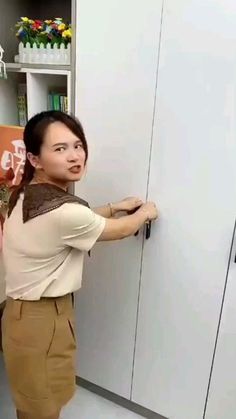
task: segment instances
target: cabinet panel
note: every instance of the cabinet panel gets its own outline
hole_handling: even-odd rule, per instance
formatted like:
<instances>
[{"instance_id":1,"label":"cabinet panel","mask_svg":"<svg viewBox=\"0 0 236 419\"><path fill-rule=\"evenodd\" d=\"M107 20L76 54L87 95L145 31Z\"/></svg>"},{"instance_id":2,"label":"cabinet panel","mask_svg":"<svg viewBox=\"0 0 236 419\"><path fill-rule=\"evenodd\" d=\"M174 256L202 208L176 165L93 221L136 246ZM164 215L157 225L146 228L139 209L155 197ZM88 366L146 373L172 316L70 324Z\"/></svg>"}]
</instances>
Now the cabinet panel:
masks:
<instances>
[{"instance_id":1,"label":"cabinet panel","mask_svg":"<svg viewBox=\"0 0 236 419\"><path fill-rule=\"evenodd\" d=\"M235 321L236 315L236 262L235 258L236 252L236 243L235 230L232 245L232 251L229 265L229 269L224 297L222 314L217 342L212 374L209 391L209 395L205 419L234 419L236 410L236 400L235 396L236 392L236 369L235 365L236 343L236 325Z\"/></svg>"},{"instance_id":2,"label":"cabinet panel","mask_svg":"<svg viewBox=\"0 0 236 419\"><path fill-rule=\"evenodd\" d=\"M162 1L152 0L148 2L129 0L123 4L119 1L103 1L95 2L86 0L78 3L77 17L78 25L77 48L76 113L83 123L88 140L90 153L87 176L83 183L76 185L76 194L86 197L94 206L137 194L145 199L146 194L155 88L155 84ZM130 394L139 283L142 240L141 233L138 238L133 237L120 243L98 244L90 259L86 260L83 286L79 293L77 304L78 332L79 337L78 375L129 399Z\"/></svg>"},{"instance_id":3,"label":"cabinet panel","mask_svg":"<svg viewBox=\"0 0 236 419\"><path fill-rule=\"evenodd\" d=\"M158 88L149 188L149 199L157 201L160 209L160 220L153 226L151 239L145 243L143 262L132 400L167 417L175 419L198 419L203 417L206 396L224 288L236 206L236 172L235 157L236 153L235 130L236 112L235 45L236 29L234 21L236 5L233 1L208 1L166 0L164 10Z\"/></svg>"}]
</instances>

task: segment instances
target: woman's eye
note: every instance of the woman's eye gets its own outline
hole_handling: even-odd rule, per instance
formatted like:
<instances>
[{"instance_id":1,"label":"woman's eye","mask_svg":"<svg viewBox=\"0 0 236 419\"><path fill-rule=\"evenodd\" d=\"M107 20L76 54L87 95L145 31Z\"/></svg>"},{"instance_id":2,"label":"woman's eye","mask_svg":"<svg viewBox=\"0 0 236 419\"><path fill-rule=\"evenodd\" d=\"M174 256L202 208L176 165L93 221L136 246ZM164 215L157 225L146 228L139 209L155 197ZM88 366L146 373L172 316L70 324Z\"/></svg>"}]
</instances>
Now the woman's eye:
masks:
<instances>
[{"instance_id":1,"label":"woman's eye","mask_svg":"<svg viewBox=\"0 0 236 419\"><path fill-rule=\"evenodd\" d=\"M58 147L58 149L57 147L55 151L57 151L61 152L65 150L65 147Z\"/></svg>"},{"instance_id":2,"label":"woman's eye","mask_svg":"<svg viewBox=\"0 0 236 419\"><path fill-rule=\"evenodd\" d=\"M83 147L83 145L82 144L78 144L74 147L78 149L84 148Z\"/></svg>"}]
</instances>

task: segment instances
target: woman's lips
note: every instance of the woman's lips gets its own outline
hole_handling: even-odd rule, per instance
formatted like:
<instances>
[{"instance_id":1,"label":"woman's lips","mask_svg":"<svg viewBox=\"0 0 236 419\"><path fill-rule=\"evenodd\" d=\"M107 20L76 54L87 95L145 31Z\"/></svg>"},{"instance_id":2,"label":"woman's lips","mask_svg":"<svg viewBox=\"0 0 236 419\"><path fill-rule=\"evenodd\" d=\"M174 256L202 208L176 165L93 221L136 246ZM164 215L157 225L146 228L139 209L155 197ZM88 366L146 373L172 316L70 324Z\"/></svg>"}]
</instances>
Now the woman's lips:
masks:
<instances>
[{"instance_id":1,"label":"woman's lips","mask_svg":"<svg viewBox=\"0 0 236 419\"><path fill-rule=\"evenodd\" d=\"M81 170L81 166L77 165L78 166L74 166L69 169L69 171L75 174L78 174Z\"/></svg>"}]
</instances>

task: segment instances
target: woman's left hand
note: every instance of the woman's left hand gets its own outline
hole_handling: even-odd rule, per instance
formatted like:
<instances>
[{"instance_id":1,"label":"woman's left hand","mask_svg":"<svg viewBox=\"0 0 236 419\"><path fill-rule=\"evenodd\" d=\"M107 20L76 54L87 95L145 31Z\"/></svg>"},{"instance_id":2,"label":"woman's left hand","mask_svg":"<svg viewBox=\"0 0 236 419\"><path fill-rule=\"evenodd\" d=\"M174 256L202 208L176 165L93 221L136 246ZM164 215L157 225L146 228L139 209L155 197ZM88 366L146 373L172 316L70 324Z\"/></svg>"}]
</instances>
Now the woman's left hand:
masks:
<instances>
[{"instance_id":1,"label":"woman's left hand","mask_svg":"<svg viewBox=\"0 0 236 419\"><path fill-rule=\"evenodd\" d=\"M141 206L143 203L143 202L140 198L134 197L128 197L114 204L113 205L117 212L120 211L124 211L128 212L133 211L137 208Z\"/></svg>"}]
</instances>

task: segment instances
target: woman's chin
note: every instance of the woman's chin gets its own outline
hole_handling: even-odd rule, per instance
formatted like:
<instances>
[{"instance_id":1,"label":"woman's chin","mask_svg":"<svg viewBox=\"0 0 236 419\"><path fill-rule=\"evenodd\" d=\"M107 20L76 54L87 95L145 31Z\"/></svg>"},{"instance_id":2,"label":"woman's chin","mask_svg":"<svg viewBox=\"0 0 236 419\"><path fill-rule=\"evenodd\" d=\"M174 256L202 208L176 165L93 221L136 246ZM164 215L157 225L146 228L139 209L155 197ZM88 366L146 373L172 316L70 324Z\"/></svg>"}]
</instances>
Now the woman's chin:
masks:
<instances>
[{"instance_id":1,"label":"woman's chin","mask_svg":"<svg viewBox=\"0 0 236 419\"><path fill-rule=\"evenodd\" d=\"M83 174L81 173L71 173L68 179L69 182L73 182L80 181L82 177Z\"/></svg>"}]
</instances>

